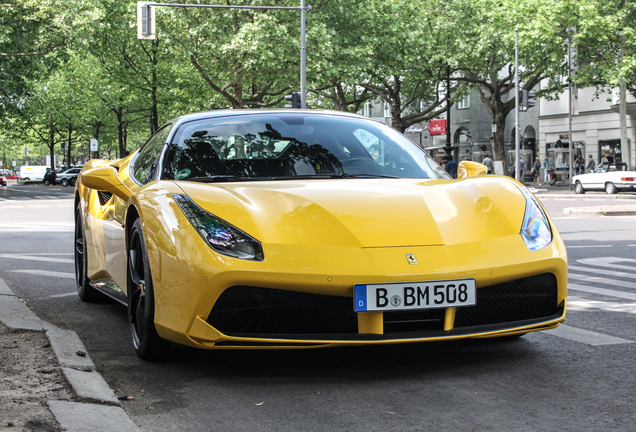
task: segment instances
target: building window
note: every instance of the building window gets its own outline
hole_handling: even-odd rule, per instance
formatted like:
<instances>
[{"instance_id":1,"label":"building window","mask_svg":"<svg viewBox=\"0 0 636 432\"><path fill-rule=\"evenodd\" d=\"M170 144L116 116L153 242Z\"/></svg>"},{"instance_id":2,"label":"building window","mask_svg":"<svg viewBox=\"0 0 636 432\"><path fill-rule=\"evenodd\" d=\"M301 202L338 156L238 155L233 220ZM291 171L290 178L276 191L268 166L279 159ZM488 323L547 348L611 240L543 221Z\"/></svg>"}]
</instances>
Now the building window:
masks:
<instances>
[{"instance_id":1,"label":"building window","mask_svg":"<svg viewBox=\"0 0 636 432\"><path fill-rule=\"evenodd\" d=\"M459 100L457 104L457 109L465 109L470 108L470 94L466 95Z\"/></svg>"},{"instance_id":2,"label":"building window","mask_svg":"<svg viewBox=\"0 0 636 432\"><path fill-rule=\"evenodd\" d=\"M368 102L364 104L364 116L369 117L371 116L371 111L370 102L369 104Z\"/></svg>"}]
</instances>

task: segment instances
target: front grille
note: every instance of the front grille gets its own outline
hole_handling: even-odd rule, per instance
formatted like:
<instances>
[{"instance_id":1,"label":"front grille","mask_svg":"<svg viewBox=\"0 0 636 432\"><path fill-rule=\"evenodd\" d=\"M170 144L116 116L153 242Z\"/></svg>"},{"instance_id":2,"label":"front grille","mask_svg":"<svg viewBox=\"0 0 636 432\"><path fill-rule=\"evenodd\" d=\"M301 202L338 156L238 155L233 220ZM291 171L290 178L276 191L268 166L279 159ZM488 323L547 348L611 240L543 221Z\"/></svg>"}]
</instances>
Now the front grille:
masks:
<instances>
[{"instance_id":1,"label":"front grille","mask_svg":"<svg viewBox=\"0 0 636 432\"><path fill-rule=\"evenodd\" d=\"M543 274L478 289L476 306L457 307L454 328L449 332L444 332L445 309L435 309L384 313L384 335L358 334L357 314L353 311L353 301L351 297L340 297L250 286L236 286L226 289L218 299L207 319L209 324L228 336L245 337L314 340L331 338L337 340L376 340L387 339L439 337L446 335L457 335L490 330L505 329L557 318L563 313L557 303L557 282L554 274Z\"/></svg>"},{"instance_id":2,"label":"front grille","mask_svg":"<svg viewBox=\"0 0 636 432\"><path fill-rule=\"evenodd\" d=\"M209 324L227 335L262 334L330 334L357 333L357 317L353 309L353 299L349 297L340 297L258 287L234 286L224 291L217 301L207 320Z\"/></svg>"},{"instance_id":3,"label":"front grille","mask_svg":"<svg viewBox=\"0 0 636 432\"><path fill-rule=\"evenodd\" d=\"M455 328L478 326L527 320L553 316L558 313L558 287L556 277L552 274L548 273L477 289L477 304L473 306L456 308Z\"/></svg>"}]
</instances>

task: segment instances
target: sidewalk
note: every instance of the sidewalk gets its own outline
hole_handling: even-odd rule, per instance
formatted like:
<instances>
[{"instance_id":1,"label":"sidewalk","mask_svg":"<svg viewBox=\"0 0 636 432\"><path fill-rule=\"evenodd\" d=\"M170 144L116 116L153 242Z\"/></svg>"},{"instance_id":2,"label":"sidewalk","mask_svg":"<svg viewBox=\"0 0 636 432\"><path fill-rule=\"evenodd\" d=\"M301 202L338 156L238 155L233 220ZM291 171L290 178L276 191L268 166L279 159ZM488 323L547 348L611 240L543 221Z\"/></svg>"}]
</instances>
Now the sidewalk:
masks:
<instances>
[{"instance_id":1,"label":"sidewalk","mask_svg":"<svg viewBox=\"0 0 636 432\"><path fill-rule=\"evenodd\" d=\"M38 318L22 300L17 297L0 278L0 321L5 325L0 327L0 371L3 379L0 383L0 415L2 419L1 430L59 430L73 432L103 431L108 432L139 432L140 430L123 410L121 403L96 369L82 342L75 332L61 329Z\"/></svg>"},{"instance_id":2,"label":"sidewalk","mask_svg":"<svg viewBox=\"0 0 636 432\"><path fill-rule=\"evenodd\" d=\"M634 200L634 204L618 205L600 205L564 208L563 213L564 216L590 217L596 217L607 216L611 217L626 216L636 216L636 194L624 193L609 195L604 192L587 192L584 194L577 194L566 184L560 184L553 186L543 184L542 186L537 186L535 194L540 200L547 199L567 199L590 200L598 201L599 198L606 199ZM526 184L527 187L533 190L531 184Z\"/></svg>"}]
</instances>

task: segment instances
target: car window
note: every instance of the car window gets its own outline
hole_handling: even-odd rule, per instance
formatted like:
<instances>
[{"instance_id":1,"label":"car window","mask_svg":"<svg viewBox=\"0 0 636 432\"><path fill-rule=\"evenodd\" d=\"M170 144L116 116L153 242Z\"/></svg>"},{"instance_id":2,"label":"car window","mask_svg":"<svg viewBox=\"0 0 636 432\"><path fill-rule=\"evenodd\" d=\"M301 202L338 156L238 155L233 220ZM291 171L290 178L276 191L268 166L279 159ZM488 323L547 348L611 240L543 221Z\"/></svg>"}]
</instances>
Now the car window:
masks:
<instances>
[{"instance_id":1,"label":"car window","mask_svg":"<svg viewBox=\"0 0 636 432\"><path fill-rule=\"evenodd\" d=\"M416 178L439 178L440 174L427 160L431 158L397 131L378 122L360 118L323 114L289 113L264 113L226 116L188 122L180 126L170 144L163 166L162 178L179 180L215 177L230 177L246 179L289 179L311 176L360 176L375 177L382 176Z\"/></svg>"},{"instance_id":2,"label":"car window","mask_svg":"<svg viewBox=\"0 0 636 432\"><path fill-rule=\"evenodd\" d=\"M134 162L133 170L132 171L134 176L140 183L145 184L151 180L160 157L164 145L170 129L170 125L166 125L154 134L141 149Z\"/></svg>"}]
</instances>

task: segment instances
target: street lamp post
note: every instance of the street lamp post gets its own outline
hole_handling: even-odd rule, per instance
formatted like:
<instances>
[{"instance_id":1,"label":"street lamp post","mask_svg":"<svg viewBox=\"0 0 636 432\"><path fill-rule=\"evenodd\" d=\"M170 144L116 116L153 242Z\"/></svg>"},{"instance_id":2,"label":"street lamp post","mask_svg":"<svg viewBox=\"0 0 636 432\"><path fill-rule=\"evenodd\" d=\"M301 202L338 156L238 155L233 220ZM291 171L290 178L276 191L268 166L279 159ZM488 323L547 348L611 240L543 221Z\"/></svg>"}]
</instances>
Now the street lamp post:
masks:
<instances>
[{"instance_id":1,"label":"street lamp post","mask_svg":"<svg viewBox=\"0 0 636 432\"><path fill-rule=\"evenodd\" d=\"M451 112L450 110L451 106L450 99L451 95L450 86L450 65L447 65L447 71L446 94L446 144L444 148L445 153L445 157L450 161L453 157L453 148L451 144L451 128L450 124L451 118Z\"/></svg>"}]
</instances>

